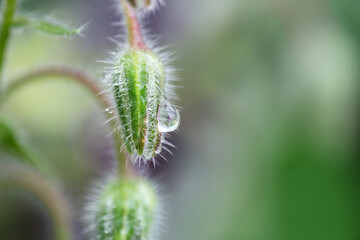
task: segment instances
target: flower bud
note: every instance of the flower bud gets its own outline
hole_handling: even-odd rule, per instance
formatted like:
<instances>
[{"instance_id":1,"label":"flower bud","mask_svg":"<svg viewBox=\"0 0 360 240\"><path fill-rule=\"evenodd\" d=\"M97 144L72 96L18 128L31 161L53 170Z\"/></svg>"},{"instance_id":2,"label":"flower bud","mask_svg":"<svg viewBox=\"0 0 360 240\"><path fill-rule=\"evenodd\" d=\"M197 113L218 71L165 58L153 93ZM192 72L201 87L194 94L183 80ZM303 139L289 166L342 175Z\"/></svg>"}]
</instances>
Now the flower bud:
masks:
<instances>
[{"instance_id":1,"label":"flower bud","mask_svg":"<svg viewBox=\"0 0 360 240\"><path fill-rule=\"evenodd\" d=\"M147 9L151 9L153 8L155 4L154 2L157 2L154 0L127 0L131 5L133 7L136 9L140 10Z\"/></svg>"},{"instance_id":2,"label":"flower bud","mask_svg":"<svg viewBox=\"0 0 360 240\"><path fill-rule=\"evenodd\" d=\"M156 195L154 189L145 181L137 179L138 180L116 180L109 182L100 194L100 196L96 204L96 225L95 229L96 233L96 240L122 239L125 240L140 240L151 239L156 205Z\"/></svg>"},{"instance_id":3,"label":"flower bud","mask_svg":"<svg viewBox=\"0 0 360 240\"><path fill-rule=\"evenodd\" d=\"M179 119L178 111L173 107L169 103L164 95L164 68L162 63L155 54L147 50L127 49L121 55L115 65L112 77L112 81L115 99L125 142L129 153L136 154L146 160L153 158L161 149L162 133L173 131L178 127Z\"/></svg>"}]
</instances>

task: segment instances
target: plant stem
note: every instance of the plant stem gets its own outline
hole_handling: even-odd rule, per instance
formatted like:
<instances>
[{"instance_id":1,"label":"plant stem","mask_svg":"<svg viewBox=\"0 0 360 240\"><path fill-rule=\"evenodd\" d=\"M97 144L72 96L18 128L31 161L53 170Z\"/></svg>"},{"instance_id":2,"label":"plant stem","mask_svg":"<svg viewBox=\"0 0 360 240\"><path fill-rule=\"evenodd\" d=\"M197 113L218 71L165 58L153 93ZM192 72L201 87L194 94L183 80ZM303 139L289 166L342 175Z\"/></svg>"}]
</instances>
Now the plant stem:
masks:
<instances>
[{"instance_id":1,"label":"plant stem","mask_svg":"<svg viewBox=\"0 0 360 240\"><path fill-rule=\"evenodd\" d=\"M4 57L5 59L6 49L7 43L10 36L12 22L15 11L17 0L6 0L5 2L5 6L2 15L3 15L0 33L0 91L1 89L1 85L3 73Z\"/></svg>"},{"instance_id":2,"label":"plant stem","mask_svg":"<svg viewBox=\"0 0 360 240\"><path fill-rule=\"evenodd\" d=\"M86 89L95 97L105 110L106 116L111 127L114 143L116 150L115 154L118 164L119 172L120 176L126 176L127 172L126 165L127 157L126 153L121 151L122 141L121 133L118 128L119 124L118 119L116 111L110 111L114 108L113 105L104 94L104 90L95 82L97 81L82 71L69 66L62 65L60 66L53 65L51 66L46 66L38 68L26 73L23 75L12 80L9 85L5 90L4 95L2 100L4 100L11 94L15 92L15 91L31 82L43 79L47 79L46 77L56 76L65 78L73 81L79 84Z\"/></svg>"},{"instance_id":3,"label":"plant stem","mask_svg":"<svg viewBox=\"0 0 360 240\"><path fill-rule=\"evenodd\" d=\"M69 206L55 185L51 184L48 179L45 178L29 167L23 164L5 163L0 163L0 190L13 189L19 189L27 192L38 200L44 206L52 221L54 230L54 239L59 240L68 240L73 239L72 234L70 220Z\"/></svg>"},{"instance_id":4,"label":"plant stem","mask_svg":"<svg viewBox=\"0 0 360 240\"><path fill-rule=\"evenodd\" d=\"M112 104L108 100L102 93L101 95L102 90L93 78L89 76L85 73L77 69L70 66L62 65L50 65L48 66L38 67L38 68L31 70L20 76L11 80L4 93L4 98L6 98L14 92L33 81L37 81L47 77L63 77L69 80L73 80L83 86L91 93L95 95L100 104L105 108L111 108Z\"/></svg>"},{"instance_id":5,"label":"plant stem","mask_svg":"<svg viewBox=\"0 0 360 240\"><path fill-rule=\"evenodd\" d=\"M131 47L142 50L147 50L147 48L144 42L143 36L141 32L141 29L137 15L133 7L129 4L127 0L120 0L122 4L126 20L126 24L128 33L128 40Z\"/></svg>"}]
</instances>

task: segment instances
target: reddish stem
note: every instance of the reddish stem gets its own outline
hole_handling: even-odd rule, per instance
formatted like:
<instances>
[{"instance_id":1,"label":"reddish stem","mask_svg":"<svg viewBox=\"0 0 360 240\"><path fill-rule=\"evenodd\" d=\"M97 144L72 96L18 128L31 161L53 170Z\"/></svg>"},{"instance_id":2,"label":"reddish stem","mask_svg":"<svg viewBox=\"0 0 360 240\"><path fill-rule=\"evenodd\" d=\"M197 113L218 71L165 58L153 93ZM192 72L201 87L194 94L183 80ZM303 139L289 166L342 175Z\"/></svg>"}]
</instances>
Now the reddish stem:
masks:
<instances>
[{"instance_id":1,"label":"reddish stem","mask_svg":"<svg viewBox=\"0 0 360 240\"><path fill-rule=\"evenodd\" d=\"M126 19L126 23L128 32L128 38L130 45L134 48L142 50L146 50L147 48L144 42L143 36L141 30L141 29L137 15L134 9L127 1L128 0L122 0L125 15Z\"/></svg>"}]
</instances>

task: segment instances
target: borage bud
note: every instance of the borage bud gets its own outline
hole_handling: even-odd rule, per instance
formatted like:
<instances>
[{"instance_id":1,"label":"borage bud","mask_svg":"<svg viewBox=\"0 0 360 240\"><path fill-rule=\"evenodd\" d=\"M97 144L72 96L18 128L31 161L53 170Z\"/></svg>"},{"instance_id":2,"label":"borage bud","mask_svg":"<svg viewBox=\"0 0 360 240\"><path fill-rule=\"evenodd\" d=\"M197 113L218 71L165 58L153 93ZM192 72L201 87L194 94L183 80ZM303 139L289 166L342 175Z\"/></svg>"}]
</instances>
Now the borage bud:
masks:
<instances>
[{"instance_id":1,"label":"borage bud","mask_svg":"<svg viewBox=\"0 0 360 240\"><path fill-rule=\"evenodd\" d=\"M108 183L101 193L96 205L96 225L95 229L96 233L96 240L107 240L111 239L116 240L148 240L153 238L153 228L156 205L157 201L154 189L145 181L137 179L138 180L115 180Z\"/></svg>"},{"instance_id":2,"label":"borage bud","mask_svg":"<svg viewBox=\"0 0 360 240\"><path fill-rule=\"evenodd\" d=\"M155 54L148 50L142 50L129 48L122 53L115 65L112 77L115 98L125 142L129 152L133 154L136 154L146 160L153 158L156 154L160 152L164 132L168 132L176 130L179 124L179 114L176 108L172 106L166 98L164 88L164 67L162 63Z\"/></svg>"},{"instance_id":3,"label":"borage bud","mask_svg":"<svg viewBox=\"0 0 360 240\"><path fill-rule=\"evenodd\" d=\"M127 0L125 1L129 2L132 7L139 10L144 10L144 9L148 10L152 10L158 3L157 2L159 1L155 0Z\"/></svg>"}]
</instances>

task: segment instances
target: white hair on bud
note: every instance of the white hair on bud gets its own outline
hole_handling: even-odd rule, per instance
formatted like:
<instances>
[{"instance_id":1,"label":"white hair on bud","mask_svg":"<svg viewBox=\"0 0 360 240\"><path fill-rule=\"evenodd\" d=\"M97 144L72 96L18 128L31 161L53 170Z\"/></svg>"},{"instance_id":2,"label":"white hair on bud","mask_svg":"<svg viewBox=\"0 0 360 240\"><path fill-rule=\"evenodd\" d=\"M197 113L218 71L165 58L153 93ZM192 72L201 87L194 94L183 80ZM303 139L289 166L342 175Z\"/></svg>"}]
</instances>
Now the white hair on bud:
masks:
<instances>
[{"instance_id":1,"label":"white hair on bud","mask_svg":"<svg viewBox=\"0 0 360 240\"><path fill-rule=\"evenodd\" d=\"M83 215L80 220L81 220L83 227L82 232L88 239L95 240L97 236L96 235L96 220L98 208L98 203L100 198L108 184L118 179L115 173L108 174L107 172L106 177L103 177L99 180L94 181L89 189L89 192L85 199L86 204L83 211ZM160 233L164 230L165 226L164 216L165 214L163 206L165 205L165 200L164 195L159 187L160 185L148 180L145 176L141 178L146 179L156 195L157 200L156 205L155 212L151 229L151 237L147 240L155 240L159 239Z\"/></svg>"}]
</instances>

